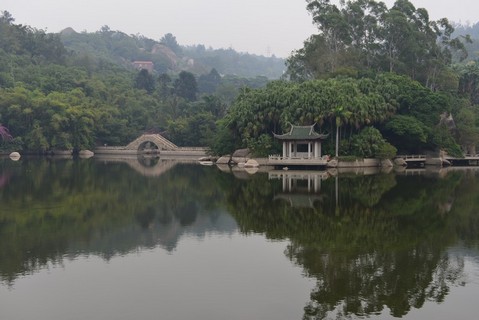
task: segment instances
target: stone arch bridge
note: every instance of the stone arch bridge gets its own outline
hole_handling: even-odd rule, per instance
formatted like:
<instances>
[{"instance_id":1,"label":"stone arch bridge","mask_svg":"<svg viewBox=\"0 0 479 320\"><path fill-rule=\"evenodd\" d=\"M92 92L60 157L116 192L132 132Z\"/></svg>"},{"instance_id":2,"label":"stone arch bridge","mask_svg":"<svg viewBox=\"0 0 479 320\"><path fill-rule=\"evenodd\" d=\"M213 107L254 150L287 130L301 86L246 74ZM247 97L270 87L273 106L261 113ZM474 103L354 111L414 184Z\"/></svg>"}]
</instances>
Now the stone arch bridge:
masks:
<instances>
[{"instance_id":1,"label":"stone arch bridge","mask_svg":"<svg viewBox=\"0 0 479 320\"><path fill-rule=\"evenodd\" d=\"M208 149L203 147L179 147L161 135L159 134L143 134L130 143L126 146L122 146L112 147L108 146L98 147L95 150L95 154L149 154L158 154L162 156L172 156L176 157L187 156L195 156L199 157L206 156Z\"/></svg>"},{"instance_id":2,"label":"stone arch bridge","mask_svg":"<svg viewBox=\"0 0 479 320\"><path fill-rule=\"evenodd\" d=\"M170 141L159 134L143 134L125 147L126 150L144 150L149 148L152 149L165 150L174 151L180 149L180 148Z\"/></svg>"}]
</instances>

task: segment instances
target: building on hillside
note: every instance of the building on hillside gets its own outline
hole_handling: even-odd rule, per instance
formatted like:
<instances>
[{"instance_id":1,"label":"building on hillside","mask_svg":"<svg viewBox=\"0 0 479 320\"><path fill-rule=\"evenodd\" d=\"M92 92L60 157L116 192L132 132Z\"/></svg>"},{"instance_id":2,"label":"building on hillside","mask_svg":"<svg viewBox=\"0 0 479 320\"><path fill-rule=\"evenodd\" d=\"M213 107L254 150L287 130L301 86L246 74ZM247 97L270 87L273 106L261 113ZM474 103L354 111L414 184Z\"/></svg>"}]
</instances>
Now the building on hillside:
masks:
<instances>
[{"instance_id":1,"label":"building on hillside","mask_svg":"<svg viewBox=\"0 0 479 320\"><path fill-rule=\"evenodd\" d=\"M137 70L141 70L145 69L146 70L150 73L152 73L154 69L154 65L152 61L133 61L132 64Z\"/></svg>"},{"instance_id":2,"label":"building on hillside","mask_svg":"<svg viewBox=\"0 0 479 320\"><path fill-rule=\"evenodd\" d=\"M284 134L274 134L274 137L282 142L282 156L277 155L269 157L269 164L281 166L281 165L302 166L306 165L313 166L326 166L329 157L322 157L321 152L321 143L330 135L317 133L314 129L315 124L308 126L299 126L291 125L290 131Z\"/></svg>"}]
</instances>

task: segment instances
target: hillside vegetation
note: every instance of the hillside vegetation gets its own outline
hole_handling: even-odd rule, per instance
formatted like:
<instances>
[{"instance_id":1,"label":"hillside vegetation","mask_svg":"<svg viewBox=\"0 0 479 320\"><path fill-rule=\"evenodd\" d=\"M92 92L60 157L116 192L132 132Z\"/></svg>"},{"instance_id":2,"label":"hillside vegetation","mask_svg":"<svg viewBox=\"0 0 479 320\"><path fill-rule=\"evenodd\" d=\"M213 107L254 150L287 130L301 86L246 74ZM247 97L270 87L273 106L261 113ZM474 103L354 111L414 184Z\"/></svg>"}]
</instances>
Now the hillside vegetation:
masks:
<instances>
[{"instance_id":1,"label":"hillside vegetation","mask_svg":"<svg viewBox=\"0 0 479 320\"><path fill-rule=\"evenodd\" d=\"M192 59L208 59L207 52L213 57L216 50L205 49L205 56L197 55L190 59L185 53L194 49L179 47L172 35L166 35L162 44L140 36L130 36L104 28L99 32L88 34L65 30L60 34L52 34L26 26L14 24L14 18L5 10L0 17L0 150L20 150L43 153L58 149L69 149L78 150L99 145L123 145L145 132L161 132L179 145L205 146L216 130L216 121L224 115L227 108L243 87L262 87L269 81L267 77L258 75L248 78L232 74L223 74L206 64L187 62ZM154 59L156 69L151 73L134 69L131 62L137 59ZM229 56L240 59L254 57L230 51ZM229 69L227 60L218 54L217 61L225 64L224 70ZM265 59L276 63L281 59Z\"/></svg>"},{"instance_id":2,"label":"hillside vegetation","mask_svg":"<svg viewBox=\"0 0 479 320\"><path fill-rule=\"evenodd\" d=\"M108 26L104 26L99 31L92 33L83 32L79 33L70 28L64 29L60 34L60 38L67 50L72 51L86 58L95 60L102 59L129 67L131 67L131 62L137 60L154 62L154 69L158 74L165 73L178 73L182 71L187 71L199 75L209 73L211 69L216 69L221 75L235 75L239 77L252 78L263 76L269 79L279 79L285 70L285 62L282 58L260 56L247 53L239 53L232 49L219 49L207 48L203 45L185 46L178 44L175 37L170 33L165 34L158 42L140 35L128 35L120 31L112 31Z\"/></svg>"}]
</instances>

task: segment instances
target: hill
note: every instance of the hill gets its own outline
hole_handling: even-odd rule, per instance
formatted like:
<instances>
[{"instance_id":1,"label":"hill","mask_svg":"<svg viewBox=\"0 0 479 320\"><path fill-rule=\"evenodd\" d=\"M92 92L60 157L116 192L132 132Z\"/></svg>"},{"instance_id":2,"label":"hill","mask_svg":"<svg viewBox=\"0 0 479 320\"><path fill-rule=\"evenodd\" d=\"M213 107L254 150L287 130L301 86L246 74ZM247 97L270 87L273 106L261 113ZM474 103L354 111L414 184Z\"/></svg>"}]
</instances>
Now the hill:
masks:
<instances>
[{"instance_id":1,"label":"hill","mask_svg":"<svg viewBox=\"0 0 479 320\"><path fill-rule=\"evenodd\" d=\"M141 35L128 35L120 31L112 31L108 26L104 26L99 31L91 33L83 32L79 33L71 28L64 29L59 35L66 49L91 58L97 59L101 58L125 66L130 66L133 61L152 61L154 65L154 71L159 74L164 73L172 73L176 74L182 71L192 72L197 75L206 74L215 68L221 75L235 75L240 77L251 78L262 76L272 79L279 79L285 70L285 59L274 57L267 57L246 53L239 53L232 49L219 49L207 48L203 45L187 46L180 46L173 35L168 33L158 41L147 38Z\"/></svg>"}]
</instances>

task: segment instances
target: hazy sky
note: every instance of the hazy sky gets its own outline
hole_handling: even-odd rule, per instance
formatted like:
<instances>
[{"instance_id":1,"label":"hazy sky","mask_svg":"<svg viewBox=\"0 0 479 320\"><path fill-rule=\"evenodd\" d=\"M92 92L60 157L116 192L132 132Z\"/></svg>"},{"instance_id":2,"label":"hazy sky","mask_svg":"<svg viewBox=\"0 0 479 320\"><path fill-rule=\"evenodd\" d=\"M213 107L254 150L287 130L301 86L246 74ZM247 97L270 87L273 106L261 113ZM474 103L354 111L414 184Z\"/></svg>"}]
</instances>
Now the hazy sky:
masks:
<instances>
[{"instance_id":1,"label":"hazy sky","mask_svg":"<svg viewBox=\"0 0 479 320\"><path fill-rule=\"evenodd\" d=\"M67 27L71 27L78 31L96 32L104 25L108 25L110 29L122 31L128 34L140 34L158 41L165 33L172 33L181 45L203 44L215 48L232 48L238 51L265 55L272 54L286 58L292 50L301 48L304 40L316 31L311 18L305 8L306 0L139 0L135 1L113 0L1 0L0 11L7 10L12 14L17 24L23 24L56 33ZM410 0L417 7L423 7L427 9L432 19L446 17L453 21L469 22L473 23L479 21L479 0ZM384 0L390 7L394 0Z\"/></svg>"}]
</instances>

